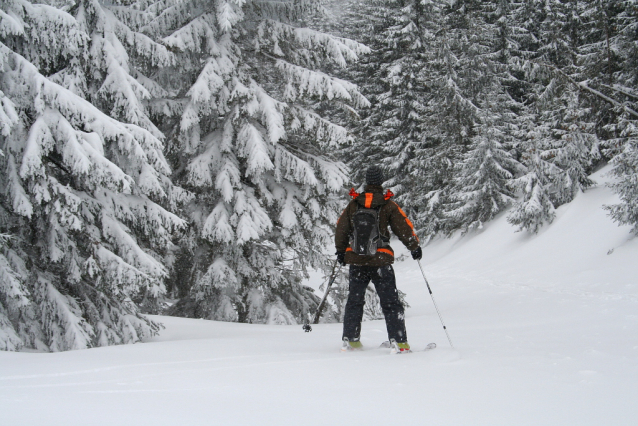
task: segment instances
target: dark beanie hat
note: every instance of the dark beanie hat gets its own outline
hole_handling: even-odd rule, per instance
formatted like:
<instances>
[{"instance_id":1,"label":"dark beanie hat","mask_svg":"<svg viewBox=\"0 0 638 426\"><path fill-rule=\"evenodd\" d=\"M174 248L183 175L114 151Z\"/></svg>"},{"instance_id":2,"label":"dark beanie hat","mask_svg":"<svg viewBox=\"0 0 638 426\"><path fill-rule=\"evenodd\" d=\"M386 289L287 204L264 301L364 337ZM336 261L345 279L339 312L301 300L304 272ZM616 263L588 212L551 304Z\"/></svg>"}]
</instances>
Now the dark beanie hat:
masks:
<instances>
[{"instance_id":1,"label":"dark beanie hat","mask_svg":"<svg viewBox=\"0 0 638 426\"><path fill-rule=\"evenodd\" d=\"M381 186L384 180L383 172L381 168L375 165L368 167L366 174L366 184L370 185L374 185Z\"/></svg>"}]
</instances>

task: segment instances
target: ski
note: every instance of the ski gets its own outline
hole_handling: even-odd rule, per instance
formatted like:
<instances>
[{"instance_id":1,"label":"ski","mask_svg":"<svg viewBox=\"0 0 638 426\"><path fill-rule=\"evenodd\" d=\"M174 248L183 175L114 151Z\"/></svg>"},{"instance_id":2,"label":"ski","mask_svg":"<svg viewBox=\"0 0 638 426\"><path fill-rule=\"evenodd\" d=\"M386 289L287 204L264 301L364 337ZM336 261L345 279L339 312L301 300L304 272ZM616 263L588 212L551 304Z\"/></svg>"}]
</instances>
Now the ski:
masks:
<instances>
[{"instance_id":1,"label":"ski","mask_svg":"<svg viewBox=\"0 0 638 426\"><path fill-rule=\"evenodd\" d=\"M437 347L436 343L432 342L433 343L429 343L424 350L425 351L432 350L430 349L435 349Z\"/></svg>"},{"instance_id":2,"label":"ski","mask_svg":"<svg viewBox=\"0 0 638 426\"><path fill-rule=\"evenodd\" d=\"M436 348L437 347L436 343L432 342L432 343L427 344L424 350L425 351L431 350ZM389 341L385 341L378 347L381 348L391 348L391 344Z\"/></svg>"}]
</instances>

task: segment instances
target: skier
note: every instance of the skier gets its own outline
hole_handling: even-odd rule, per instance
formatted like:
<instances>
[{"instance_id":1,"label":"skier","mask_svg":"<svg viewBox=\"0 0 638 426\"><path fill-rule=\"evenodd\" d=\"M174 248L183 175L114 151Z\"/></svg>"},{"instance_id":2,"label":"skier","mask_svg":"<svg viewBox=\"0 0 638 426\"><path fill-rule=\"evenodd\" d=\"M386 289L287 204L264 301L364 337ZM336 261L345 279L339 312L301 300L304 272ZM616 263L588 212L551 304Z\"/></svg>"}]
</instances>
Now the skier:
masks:
<instances>
[{"instance_id":1,"label":"skier","mask_svg":"<svg viewBox=\"0 0 638 426\"><path fill-rule=\"evenodd\" d=\"M422 250L412 224L403 211L391 198L394 194L388 190L384 195L382 185L384 179L382 169L373 165L367 169L365 192L359 195L353 189L349 192L353 199L344 210L337 223L335 238L336 253L338 262L343 265L349 264L349 295L345 309L342 351L362 349L360 336L365 294L368 283L372 281L379 297L384 315L392 353L403 353L410 352L404 320L404 309L398 294L393 266L394 253L389 244L390 236L388 225L393 232L410 251L414 260L421 260Z\"/></svg>"}]
</instances>

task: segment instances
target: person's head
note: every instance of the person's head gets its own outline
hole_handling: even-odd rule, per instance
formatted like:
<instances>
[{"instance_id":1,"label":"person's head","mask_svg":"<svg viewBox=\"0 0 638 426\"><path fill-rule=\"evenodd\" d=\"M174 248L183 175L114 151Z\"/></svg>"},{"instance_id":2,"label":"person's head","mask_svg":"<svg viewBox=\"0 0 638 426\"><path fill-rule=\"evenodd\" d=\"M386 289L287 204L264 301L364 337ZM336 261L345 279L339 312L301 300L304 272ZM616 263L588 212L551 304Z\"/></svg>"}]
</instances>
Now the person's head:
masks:
<instances>
[{"instance_id":1,"label":"person's head","mask_svg":"<svg viewBox=\"0 0 638 426\"><path fill-rule=\"evenodd\" d=\"M368 167L366 174L366 185L373 185L382 186L384 179L383 172L381 168L375 165Z\"/></svg>"}]
</instances>

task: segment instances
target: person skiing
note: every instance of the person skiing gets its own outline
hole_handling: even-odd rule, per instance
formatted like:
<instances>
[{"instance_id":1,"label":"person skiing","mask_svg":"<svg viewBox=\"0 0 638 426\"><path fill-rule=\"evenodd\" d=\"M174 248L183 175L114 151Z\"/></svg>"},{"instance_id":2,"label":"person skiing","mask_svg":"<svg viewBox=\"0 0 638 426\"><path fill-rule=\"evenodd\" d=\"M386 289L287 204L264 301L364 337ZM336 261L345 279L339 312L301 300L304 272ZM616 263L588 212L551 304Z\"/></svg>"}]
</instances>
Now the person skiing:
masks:
<instances>
[{"instance_id":1,"label":"person skiing","mask_svg":"<svg viewBox=\"0 0 638 426\"><path fill-rule=\"evenodd\" d=\"M411 352L407 339L404 317L404 308L399 298L393 266L394 253L389 243L390 239L389 227L392 231L410 251L414 260L421 260L422 251L412 223L404 212L391 198L394 194L389 189L384 195L382 185L384 177L380 167L373 165L367 169L364 193L358 194L352 189L349 194L353 198L340 216L336 226L335 241L337 260L342 265L349 264L349 294L345 309L342 342L342 351L361 350L360 334L366 288L371 280L379 297L385 320L392 353L402 353Z\"/></svg>"}]
</instances>

